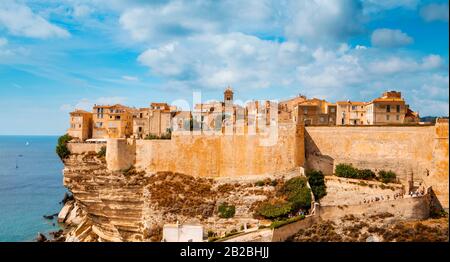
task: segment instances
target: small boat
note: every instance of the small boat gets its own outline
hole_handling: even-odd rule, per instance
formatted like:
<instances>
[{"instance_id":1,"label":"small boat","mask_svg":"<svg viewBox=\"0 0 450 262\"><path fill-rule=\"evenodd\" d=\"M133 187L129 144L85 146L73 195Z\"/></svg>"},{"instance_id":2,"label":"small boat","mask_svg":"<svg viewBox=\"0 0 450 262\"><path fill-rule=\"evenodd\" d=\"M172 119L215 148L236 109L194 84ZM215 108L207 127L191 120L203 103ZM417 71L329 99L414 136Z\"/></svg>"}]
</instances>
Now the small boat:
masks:
<instances>
[{"instance_id":1,"label":"small boat","mask_svg":"<svg viewBox=\"0 0 450 262\"><path fill-rule=\"evenodd\" d=\"M29 144L28 140L25 144L27 147Z\"/></svg>"},{"instance_id":2,"label":"small boat","mask_svg":"<svg viewBox=\"0 0 450 262\"><path fill-rule=\"evenodd\" d=\"M23 157L23 155L21 154L19 154L18 157Z\"/></svg>"}]
</instances>

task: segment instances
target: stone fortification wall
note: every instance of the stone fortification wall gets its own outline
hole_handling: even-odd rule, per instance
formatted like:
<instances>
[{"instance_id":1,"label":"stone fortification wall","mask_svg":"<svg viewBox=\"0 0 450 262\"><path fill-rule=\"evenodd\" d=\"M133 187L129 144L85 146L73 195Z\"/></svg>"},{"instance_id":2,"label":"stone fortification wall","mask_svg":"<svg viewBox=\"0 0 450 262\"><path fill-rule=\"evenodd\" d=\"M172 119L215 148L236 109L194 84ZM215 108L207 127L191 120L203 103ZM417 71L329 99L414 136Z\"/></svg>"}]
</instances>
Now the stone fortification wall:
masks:
<instances>
[{"instance_id":1,"label":"stone fortification wall","mask_svg":"<svg viewBox=\"0 0 450 262\"><path fill-rule=\"evenodd\" d=\"M369 216L387 212L392 213L397 218L412 220L419 219L425 219L429 217L430 211L430 196L428 195L417 197L409 197L405 196L405 198L393 200L375 202L358 205L327 206L321 206L319 209L319 217L325 220L331 220L348 215L362 215Z\"/></svg>"},{"instance_id":2,"label":"stone fortification wall","mask_svg":"<svg viewBox=\"0 0 450 262\"><path fill-rule=\"evenodd\" d=\"M367 168L375 171L383 169L396 172L401 181L406 182L407 173L412 173L416 184L423 182L428 186L432 186L440 202L444 208L448 208L448 122L439 121L435 126L361 126L305 127L305 149L306 153L305 164L306 168L311 169L321 170L326 174L332 174L336 165L340 163L349 163L358 168Z\"/></svg>"},{"instance_id":3,"label":"stone fortification wall","mask_svg":"<svg viewBox=\"0 0 450 262\"><path fill-rule=\"evenodd\" d=\"M124 139L112 139L108 140L106 161L107 160L109 170L119 170L127 168L133 163L138 170L144 170L148 172L169 171L182 173L195 176L216 177L255 175L262 175L285 171L304 165L304 127L291 124L280 124L278 128L278 134L274 143L267 143L267 137L260 135L195 135L191 134L174 136L169 140L136 140L135 144Z\"/></svg>"},{"instance_id":4,"label":"stone fortification wall","mask_svg":"<svg viewBox=\"0 0 450 262\"><path fill-rule=\"evenodd\" d=\"M68 143L67 146L70 152L74 154L80 154L88 152L96 152L100 151L101 147L106 146L106 144L104 143Z\"/></svg>"}]
</instances>

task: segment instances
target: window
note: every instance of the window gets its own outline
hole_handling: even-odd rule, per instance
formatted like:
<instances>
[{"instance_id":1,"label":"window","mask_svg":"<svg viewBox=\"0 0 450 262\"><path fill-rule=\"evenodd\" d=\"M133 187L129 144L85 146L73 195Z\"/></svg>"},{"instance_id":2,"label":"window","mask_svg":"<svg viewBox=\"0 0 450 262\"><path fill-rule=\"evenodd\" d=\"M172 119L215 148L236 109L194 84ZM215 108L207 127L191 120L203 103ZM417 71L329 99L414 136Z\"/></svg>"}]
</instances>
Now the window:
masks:
<instances>
[{"instance_id":1,"label":"window","mask_svg":"<svg viewBox=\"0 0 450 262\"><path fill-rule=\"evenodd\" d=\"M320 122L324 122L324 117L321 116L320 118Z\"/></svg>"},{"instance_id":2,"label":"window","mask_svg":"<svg viewBox=\"0 0 450 262\"><path fill-rule=\"evenodd\" d=\"M396 120L400 120L400 115L396 115Z\"/></svg>"},{"instance_id":3,"label":"window","mask_svg":"<svg viewBox=\"0 0 450 262\"><path fill-rule=\"evenodd\" d=\"M352 110L356 110L358 108L356 106L352 106Z\"/></svg>"},{"instance_id":4,"label":"window","mask_svg":"<svg viewBox=\"0 0 450 262\"><path fill-rule=\"evenodd\" d=\"M330 107L330 112L333 113L335 112L335 108L333 106L331 109Z\"/></svg>"},{"instance_id":5,"label":"window","mask_svg":"<svg viewBox=\"0 0 450 262\"><path fill-rule=\"evenodd\" d=\"M400 105L397 105L396 107L396 111L399 112L400 112Z\"/></svg>"},{"instance_id":6,"label":"window","mask_svg":"<svg viewBox=\"0 0 450 262\"><path fill-rule=\"evenodd\" d=\"M354 120L354 125L357 125L357 120Z\"/></svg>"},{"instance_id":7,"label":"window","mask_svg":"<svg viewBox=\"0 0 450 262\"><path fill-rule=\"evenodd\" d=\"M138 131L139 133L142 132L142 127L138 127Z\"/></svg>"},{"instance_id":8,"label":"window","mask_svg":"<svg viewBox=\"0 0 450 262\"><path fill-rule=\"evenodd\" d=\"M308 112L307 108L305 108L303 109L304 113L305 114L309 113Z\"/></svg>"},{"instance_id":9,"label":"window","mask_svg":"<svg viewBox=\"0 0 450 262\"><path fill-rule=\"evenodd\" d=\"M388 115L386 115L386 120L390 120L390 116Z\"/></svg>"},{"instance_id":10,"label":"window","mask_svg":"<svg viewBox=\"0 0 450 262\"><path fill-rule=\"evenodd\" d=\"M142 118L143 116L143 114L141 112L139 115L139 118Z\"/></svg>"},{"instance_id":11,"label":"window","mask_svg":"<svg viewBox=\"0 0 450 262\"><path fill-rule=\"evenodd\" d=\"M387 105L386 108L386 112L390 112L390 105Z\"/></svg>"}]
</instances>

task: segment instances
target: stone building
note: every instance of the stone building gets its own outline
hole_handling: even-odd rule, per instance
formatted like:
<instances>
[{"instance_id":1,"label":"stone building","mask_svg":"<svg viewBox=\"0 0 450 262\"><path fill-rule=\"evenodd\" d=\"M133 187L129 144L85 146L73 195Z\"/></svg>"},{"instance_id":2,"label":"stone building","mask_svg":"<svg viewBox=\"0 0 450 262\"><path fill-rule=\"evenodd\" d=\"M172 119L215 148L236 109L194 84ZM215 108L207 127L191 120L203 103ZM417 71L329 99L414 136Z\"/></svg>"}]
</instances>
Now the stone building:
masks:
<instances>
[{"instance_id":1,"label":"stone building","mask_svg":"<svg viewBox=\"0 0 450 262\"><path fill-rule=\"evenodd\" d=\"M149 108L141 108L135 111L133 115L133 137L138 138L144 138L149 135L160 136L168 133L171 128L171 122L173 113L171 107L166 103L151 103Z\"/></svg>"},{"instance_id":2,"label":"stone building","mask_svg":"<svg viewBox=\"0 0 450 262\"><path fill-rule=\"evenodd\" d=\"M93 133L92 137L97 139L114 138L122 138L131 137L133 130L133 113L137 110L118 104L113 105L94 105L93 110Z\"/></svg>"},{"instance_id":3,"label":"stone building","mask_svg":"<svg viewBox=\"0 0 450 262\"><path fill-rule=\"evenodd\" d=\"M328 121L329 125L336 125L337 117L337 105L334 103L327 103L327 105Z\"/></svg>"},{"instance_id":4,"label":"stone building","mask_svg":"<svg viewBox=\"0 0 450 262\"><path fill-rule=\"evenodd\" d=\"M279 102L279 110L284 112L288 112L290 114L298 104L307 100L306 96L302 95L298 95L298 96L287 100L283 100Z\"/></svg>"},{"instance_id":5,"label":"stone building","mask_svg":"<svg viewBox=\"0 0 450 262\"><path fill-rule=\"evenodd\" d=\"M72 112L70 112L70 127L68 130L68 135L81 141L83 141L92 137L92 113L82 110L76 110Z\"/></svg>"},{"instance_id":6,"label":"stone building","mask_svg":"<svg viewBox=\"0 0 450 262\"><path fill-rule=\"evenodd\" d=\"M404 123L409 124L418 124L420 121L420 117L418 112L415 112L410 109L408 105L405 106L407 106L406 115L405 113Z\"/></svg>"},{"instance_id":7,"label":"stone building","mask_svg":"<svg viewBox=\"0 0 450 262\"><path fill-rule=\"evenodd\" d=\"M351 101L340 101L336 102L336 125L363 125L367 122L365 120L366 118L366 111L365 102L361 102Z\"/></svg>"},{"instance_id":8,"label":"stone building","mask_svg":"<svg viewBox=\"0 0 450 262\"><path fill-rule=\"evenodd\" d=\"M335 106L331 105L324 100L317 99L316 97L312 99L308 99L300 103L296 106L294 108L292 116L294 123L300 123L306 125L334 125L335 123ZM334 111L334 112L331 112L331 117L329 110Z\"/></svg>"},{"instance_id":9,"label":"stone building","mask_svg":"<svg viewBox=\"0 0 450 262\"><path fill-rule=\"evenodd\" d=\"M133 136L136 138L143 138L147 135L149 134L149 129L150 123L149 119L150 109L148 108L138 108L133 115Z\"/></svg>"},{"instance_id":10,"label":"stone building","mask_svg":"<svg viewBox=\"0 0 450 262\"><path fill-rule=\"evenodd\" d=\"M382 125L397 124L401 124L405 123L405 117L408 111L408 107L402 97L400 92L393 91L389 91L383 93L381 97L377 98L366 104L366 124L371 125ZM411 116L413 114L410 112Z\"/></svg>"}]
</instances>

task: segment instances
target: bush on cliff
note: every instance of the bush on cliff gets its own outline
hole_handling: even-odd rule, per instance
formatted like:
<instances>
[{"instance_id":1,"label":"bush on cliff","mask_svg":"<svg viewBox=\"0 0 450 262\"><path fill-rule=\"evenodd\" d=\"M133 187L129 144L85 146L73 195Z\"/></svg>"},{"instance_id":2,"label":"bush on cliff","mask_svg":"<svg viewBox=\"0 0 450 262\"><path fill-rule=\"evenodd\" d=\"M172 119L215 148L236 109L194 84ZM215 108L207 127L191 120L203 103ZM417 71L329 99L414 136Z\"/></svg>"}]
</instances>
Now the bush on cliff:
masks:
<instances>
[{"instance_id":1,"label":"bush on cliff","mask_svg":"<svg viewBox=\"0 0 450 262\"><path fill-rule=\"evenodd\" d=\"M316 200L319 200L327 194L326 191L326 187L323 173L320 171L313 170L307 172L306 175L308 179L309 184Z\"/></svg>"},{"instance_id":2,"label":"bush on cliff","mask_svg":"<svg viewBox=\"0 0 450 262\"><path fill-rule=\"evenodd\" d=\"M386 183L391 183L396 181L396 174L392 171L388 171L382 170L378 172L378 178L381 182Z\"/></svg>"},{"instance_id":3,"label":"bush on cliff","mask_svg":"<svg viewBox=\"0 0 450 262\"><path fill-rule=\"evenodd\" d=\"M67 134L64 135L58 138L58 143L56 147L56 152L57 154L60 158L62 160L66 158L70 155L70 152L67 146L67 143L73 138Z\"/></svg>"},{"instance_id":4,"label":"bush on cliff","mask_svg":"<svg viewBox=\"0 0 450 262\"><path fill-rule=\"evenodd\" d=\"M358 174L358 169L355 168L351 165L347 164L338 164L335 169L335 172L336 176L340 177L349 178L357 178Z\"/></svg>"},{"instance_id":5,"label":"bush on cliff","mask_svg":"<svg viewBox=\"0 0 450 262\"><path fill-rule=\"evenodd\" d=\"M234 217L235 213L235 206L232 205L228 205L225 201L225 203L220 204L218 208L219 216L221 218L229 218Z\"/></svg>"},{"instance_id":6,"label":"bush on cliff","mask_svg":"<svg viewBox=\"0 0 450 262\"><path fill-rule=\"evenodd\" d=\"M257 214L266 218L272 219L286 216L290 213L292 212L292 204L288 202L284 201L275 201L273 202L266 202L261 204L257 210Z\"/></svg>"},{"instance_id":7,"label":"bush on cliff","mask_svg":"<svg viewBox=\"0 0 450 262\"><path fill-rule=\"evenodd\" d=\"M286 181L280 188L277 193L277 198L270 201L262 202L256 210L256 215L262 216L266 218L272 219L285 217L290 214L295 213L300 209L309 209L312 200L311 197L311 190L307 187L307 183L306 178L302 177L295 177Z\"/></svg>"},{"instance_id":8,"label":"bush on cliff","mask_svg":"<svg viewBox=\"0 0 450 262\"><path fill-rule=\"evenodd\" d=\"M376 178L376 176L374 172L372 170L368 169L364 169L362 170L358 170L358 176L357 178L366 180L370 180Z\"/></svg>"},{"instance_id":9,"label":"bush on cliff","mask_svg":"<svg viewBox=\"0 0 450 262\"><path fill-rule=\"evenodd\" d=\"M368 169L363 169L361 170L353 167L352 165L348 164L338 164L336 167L335 172L336 176L347 178L361 179L366 180L371 180L376 178L375 174L372 170Z\"/></svg>"}]
</instances>

